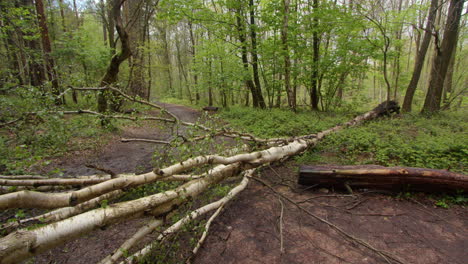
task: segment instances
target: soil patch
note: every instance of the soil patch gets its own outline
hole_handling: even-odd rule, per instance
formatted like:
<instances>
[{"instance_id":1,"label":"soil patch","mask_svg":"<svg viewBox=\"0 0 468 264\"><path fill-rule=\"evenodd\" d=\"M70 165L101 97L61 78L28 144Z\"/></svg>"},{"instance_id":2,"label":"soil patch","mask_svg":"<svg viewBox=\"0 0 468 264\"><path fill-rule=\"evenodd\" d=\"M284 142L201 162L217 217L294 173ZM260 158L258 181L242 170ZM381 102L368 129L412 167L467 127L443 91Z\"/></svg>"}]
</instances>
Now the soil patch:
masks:
<instances>
[{"instance_id":1,"label":"soil patch","mask_svg":"<svg viewBox=\"0 0 468 264\"><path fill-rule=\"evenodd\" d=\"M326 189L317 189L302 191L298 190L297 186L291 185L297 178L295 162L289 162L285 165L265 169L260 176L275 185L275 190L296 201L304 208L316 215L333 223L352 235L367 242L376 248L391 253L405 263L464 263L468 257L466 249L468 233L467 208L456 206L449 209L437 208L423 195L411 201L369 191L357 192L354 197L343 193L333 193ZM252 180L248 187L236 201L232 202L214 223L202 250L195 259L196 263L387 263L383 258L352 241L346 239L327 225L319 222L283 199L283 243L284 253L281 253L281 244L279 224L282 207L278 195L262 185Z\"/></svg>"}]
</instances>

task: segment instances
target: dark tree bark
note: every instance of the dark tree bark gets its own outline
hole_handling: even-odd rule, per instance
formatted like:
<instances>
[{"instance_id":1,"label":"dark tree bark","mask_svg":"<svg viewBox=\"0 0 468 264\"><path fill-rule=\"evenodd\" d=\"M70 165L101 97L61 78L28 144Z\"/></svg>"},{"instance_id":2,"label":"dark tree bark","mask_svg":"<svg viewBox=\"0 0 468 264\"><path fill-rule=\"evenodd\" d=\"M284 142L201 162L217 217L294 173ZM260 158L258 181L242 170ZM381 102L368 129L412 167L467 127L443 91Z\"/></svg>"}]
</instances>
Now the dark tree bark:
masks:
<instances>
[{"instance_id":1,"label":"dark tree bark","mask_svg":"<svg viewBox=\"0 0 468 264\"><path fill-rule=\"evenodd\" d=\"M49 36L48 25L47 27L46 17L44 9L44 5L42 0L35 0L36 7L37 17L41 34L42 46L44 58L45 59L46 71L48 78L52 85L52 93L55 95L59 95L60 93L58 80L56 72L53 58L51 56L51 44ZM57 103L61 103L58 100Z\"/></svg>"},{"instance_id":2,"label":"dark tree bark","mask_svg":"<svg viewBox=\"0 0 468 264\"><path fill-rule=\"evenodd\" d=\"M258 65L257 42L256 30L255 15L255 11L254 0L249 0L250 18L250 33L252 49L251 52L252 58L253 78L254 76L255 90L256 96L258 100L258 106L261 108L266 108L266 106L261 90L261 85L259 75Z\"/></svg>"},{"instance_id":3,"label":"dark tree bark","mask_svg":"<svg viewBox=\"0 0 468 264\"><path fill-rule=\"evenodd\" d=\"M121 0L113 0L111 14L113 15L108 19L114 21L116 29L120 38L121 44L121 51L113 56L104 76L101 80L100 87L111 85L117 81L117 79L121 63L127 59L131 54L130 50L129 45L128 35L123 26L120 9L123 1ZM107 111L108 105L108 100L111 100L110 110L116 111L120 108L120 103L118 99L116 94L109 93L108 91L103 91L98 94L98 111L103 112Z\"/></svg>"},{"instance_id":4,"label":"dark tree bark","mask_svg":"<svg viewBox=\"0 0 468 264\"><path fill-rule=\"evenodd\" d=\"M436 43L435 48L435 54L433 66L431 72L429 86L422 112L427 113L435 112L440 110L442 93L446 76L451 58L456 46L457 39L463 6L465 0L451 0L450 4L442 42L440 46Z\"/></svg>"},{"instance_id":5,"label":"dark tree bark","mask_svg":"<svg viewBox=\"0 0 468 264\"><path fill-rule=\"evenodd\" d=\"M314 110L318 110L319 96L318 86L319 72L319 65L320 39L317 31L319 21L318 20L317 14L319 6L319 0L314 0L313 3L314 16L313 21L314 28L313 31L313 60L311 80L311 90L310 94L311 98L311 108Z\"/></svg>"},{"instance_id":6,"label":"dark tree bark","mask_svg":"<svg viewBox=\"0 0 468 264\"><path fill-rule=\"evenodd\" d=\"M402 108L403 112L411 112L413 98L420 78L425 58L430 42L432 35L432 30L438 7L438 0L431 0L431 5L429 11L423 39L420 47L418 51L416 56L414 68L411 80L406 91ZM419 38L417 38L417 43L419 42ZM418 43L415 48L419 47Z\"/></svg>"}]
</instances>

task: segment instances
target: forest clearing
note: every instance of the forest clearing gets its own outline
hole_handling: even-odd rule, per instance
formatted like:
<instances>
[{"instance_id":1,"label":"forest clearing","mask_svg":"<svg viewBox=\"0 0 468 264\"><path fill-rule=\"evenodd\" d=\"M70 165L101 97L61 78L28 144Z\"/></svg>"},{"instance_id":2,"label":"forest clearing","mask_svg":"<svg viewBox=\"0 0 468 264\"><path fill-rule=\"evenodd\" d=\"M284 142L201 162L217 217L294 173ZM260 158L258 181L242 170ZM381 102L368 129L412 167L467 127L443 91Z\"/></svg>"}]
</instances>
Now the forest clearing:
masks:
<instances>
[{"instance_id":1,"label":"forest clearing","mask_svg":"<svg viewBox=\"0 0 468 264\"><path fill-rule=\"evenodd\" d=\"M368 1L364 0L270 0L214 1L192 0L18 0L0 1L1 45L0 85L0 263L464 263L467 258L468 149L466 96L468 87L466 36L468 7L465 0Z\"/></svg>"}]
</instances>

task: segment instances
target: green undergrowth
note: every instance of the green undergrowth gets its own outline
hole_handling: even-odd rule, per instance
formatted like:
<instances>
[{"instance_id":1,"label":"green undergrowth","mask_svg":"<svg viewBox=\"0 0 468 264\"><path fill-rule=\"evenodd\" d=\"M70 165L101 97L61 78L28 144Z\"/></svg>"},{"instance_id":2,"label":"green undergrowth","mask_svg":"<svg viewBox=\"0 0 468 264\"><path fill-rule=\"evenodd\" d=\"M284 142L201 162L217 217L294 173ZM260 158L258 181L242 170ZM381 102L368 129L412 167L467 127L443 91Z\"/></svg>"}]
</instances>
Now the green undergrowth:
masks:
<instances>
[{"instance_id":1,"label":"green undergrowth","mask_svg":"<svg viewBox=\"0 0 468 264\"><path fill-rule=\"evenodd\" d=\"M194 108L201 108L197 106L193 104L193 103L186 99L181 99L173 97L165 97L160 99L161 102L166 103L173 104L182 105Z\"/></svg>"},{"instance_id":2,"label":"green undergrowth","mask_svg":"<svg viewBox=\"0 0 468 264\"><path fill-rule=\"evenodd\" d=\"M94 110L96 100L93 94L81 93L79 99L79 104L73 104L67 95L67 105L56 105L53 97L35 88L26 87L17 89L9 94L0 96L0 123L14 122L0 128L0 174L20 174L27 173L32 166L44 166L49 164L49 159L55 157L62 156L73 151L94 150L105 141L106 136L116 132L118 128L129 121L111 120L103 126L100 118L88 115L65 115L59 111L66 110L88 109ZM32 112L36 114L27 114Z\"/></svg>"},{"instance_id":3,"label":"green undergrowth","mask_svg":"<svg viewBox=\"0 0 468 264\"><path fill-rule=\"evenodd\" d=\"M351 118L354 114L336 112L330 113L326 113L302 110L295 113L287 109L255 109L243 107L230 107L229 109L225 109L220 113L221 118L229 122L234 129L252 133L259 137L267 138L285 136L294 136L315 133L334 126Z\"/></svg>"},{"instance_id":4,"label":"green undergrowth","mask_svg":"<svg viewBox=\"0 0 468 264\"><path fill-rule=\"evenodd\" d=\"M448 113L444 112L429 118L418 115L405 115L401 117L383 118L365 123L356 127L351 127L327 137L314 148L296 159L301 163L329 163L346 165L363 164L376 164L386 166L405 166L444 169L466 173L468 162L468 138L466 132L468 128L467 117L462 113Z\"/></svg>"}]
</instances>

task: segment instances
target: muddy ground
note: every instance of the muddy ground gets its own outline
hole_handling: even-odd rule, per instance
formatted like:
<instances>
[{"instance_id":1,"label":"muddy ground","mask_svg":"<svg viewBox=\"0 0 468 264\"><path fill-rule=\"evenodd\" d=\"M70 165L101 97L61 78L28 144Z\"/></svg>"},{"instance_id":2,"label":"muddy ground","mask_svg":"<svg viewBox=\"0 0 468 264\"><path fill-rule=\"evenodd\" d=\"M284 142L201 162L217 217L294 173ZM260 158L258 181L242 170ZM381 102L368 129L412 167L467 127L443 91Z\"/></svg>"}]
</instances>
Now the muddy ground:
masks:
<instances>
[{"instance_id":1,"label":"muddy ground","mask_svg":"<svg viewBox=\"0 0 468 264\"><path fill-rule=\"evenodd\" d=\"M282 164L276 164L262 170L260 176L274 186L275 190L299 203L304 209L335 224L351 235L366 241L377 249L389 252L405 263L467 263L468 257L468 211L465 207L453 206L448 209L436 208L427 196L420 194L414 195L407 199L398 198L394 195L357 191L354 196L319 188L305 190L300 186L296 186L297 165L293 160ZM284 199L280 200L279 195L257 182L252 180L247 188L235 201L231 202L213 224L208 237L201 250L193 260L194 263L373 263L387 263L383 258L374 252L360 246L354 241L346 239L328 226L317 221ZM65 175L80 175L97 173L92 169L84 167L86 163L97 164L118 173L129 172L144 172L152 169L151 164L153 153L159 151L162 146L146 143L120 143L120 135L112 139L100 152L74 156L55 161L54 166L64 168ZM67 243L57 248L44 253L34 259L33 263L96 263L114 250L150 219L150 218L129 220L106 228ZM171 133L163 128L150 125L124 127L121 136L160 139L167 140ZM182 120L193 122L201 115L198 111L182 106L166 104L165 106ZM182 254L177 263L184 263L186 255ZM159 263L168 263L162 258L158 258ZM187 252L191 249L185 244L187 248L181 250ZM140 243L150 242L151 237ZM280 233L280 221L283 227ZM281 251L281 240L284 247Z\"/></svg>"}]
</instances>

